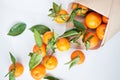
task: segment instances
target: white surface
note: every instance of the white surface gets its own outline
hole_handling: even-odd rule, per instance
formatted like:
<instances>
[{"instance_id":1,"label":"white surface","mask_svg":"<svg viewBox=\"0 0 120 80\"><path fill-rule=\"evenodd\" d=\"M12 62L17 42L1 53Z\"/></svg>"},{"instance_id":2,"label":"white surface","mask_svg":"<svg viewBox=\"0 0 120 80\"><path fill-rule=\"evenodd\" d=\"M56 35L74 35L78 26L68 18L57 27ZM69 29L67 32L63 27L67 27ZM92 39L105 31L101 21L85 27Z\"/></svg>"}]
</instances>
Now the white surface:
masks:
<instances>
[{"instance_id":1,"label":"white surface","mask_svg":"<svg viewBox=\"0 0 120 80\"><path fill-rule=\"evenodd\" d=\"M24 65L25 69L24 74L15 80L35 80L31 77L28 66L29 58L28 54L31 52L34 44L33 34L32 32L28 30L32 25L39 24L43 24L50 27L51 29L53 28L58 34L62 34L65 30L65 26L64 24L62 25L56 24L52 19L47 16L49 14L48 9L52 7L52 2L54 1L59 4L62 3L64 8L67 9L68 3L72 1L72 0L26 0L0 0L0 45L0 55L1 53L0 62L0 80L8 80L8 78L4 78L4 76L8 71L9 66L11 63L9 55L9 51L12 52L17 59L18 60ZM115 36L109 41L101 48L97 50L91 51L84 51L85 55L86 58L84 63L80 65L74 67L70 70L68 70L68 65L64 65L64 63L70 60L70 56L71 52L75 49L72 49L66 52L61 52L57 51L56 54L59 63L56 69L49 71L47 69L47 73L51 74L62 79L63 80L120 80L120 55L120 51L119 47L120 43L120 33L119 33ZM24 33L20 35L15 37L7 36L7 34L9 30L14 23L18 22L20 21L24 22L27 24L27 28L24 32Z\"/></svg>"}]
</instances>

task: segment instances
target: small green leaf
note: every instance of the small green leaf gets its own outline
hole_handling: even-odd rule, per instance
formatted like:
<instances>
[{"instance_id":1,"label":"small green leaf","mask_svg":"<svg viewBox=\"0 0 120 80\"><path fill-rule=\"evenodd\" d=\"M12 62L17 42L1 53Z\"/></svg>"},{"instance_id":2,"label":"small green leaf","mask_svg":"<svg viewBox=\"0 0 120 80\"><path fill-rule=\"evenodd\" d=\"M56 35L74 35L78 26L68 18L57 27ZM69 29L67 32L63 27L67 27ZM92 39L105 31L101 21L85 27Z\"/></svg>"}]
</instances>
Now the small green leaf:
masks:
<instances>
[{"instance_id":1,"label":"small green leaf","mask_svg":"<svg viewBox=\"0 0 120 80\"><path fill-rule=\"evenodd\" d=\"M86 29L84 25L80 22L76 20L73 20L74 26L78 29L82 31L85 31Z\"/></svg>"},{"instance_id":2,"label":"small green leaf","mask_svg":"<svg viewBox=\"0 0 120 80\"><path fill-rule=\"evenodd\" d=\"M35 28L40 34L44 34L46 32L51 30L47 27L47 26L39 24L37 25L35 25L30 28L30 29L33 33Z\"/></svg>"},{"instance_id":3,"label":"small green leaf","mask_svg":"<svg viewBox=\"0 0 120 80\"><path fill-rule=\"evenodd\" d=\"M90 39L94 36L92 35L85 41L85 46L87 51L88 50L90 46L90 41L89 43Z\"/></svg>"},{"instance_id":4,"label":"small green leaf","mask_svg":"<svg viewBox=\"0 0 120 80\"><path fill-rule=\"evenodd\" d=\"M15 57L13 56L11 52L9 52L12 63L15 65L16 61Z\"/></svg>"},{"instance_id":5,"label":"small green leaf","mask_svg":"<svg viewBox=\"0 0 120 80\"><path fill-rule=\"evenodd\" d=\"M14 71L15 70L13 70L9 72L9 80L15 80Z\"/></svg>"},{"instance_id":6,"label":"small green leaf","mask_svg":"<svg viewBox=\"0 0 120 80\"><path fill-rule=\"evenodd\" d=\"M89 41L86 41L85 44L86 50L88 50L90 46L90 45Z\"/></svg>"},{"instance_id":7,"label":"small green leaf","mask_svg":"<svg viewBox=\"0 0 120 80\"><path fill-rule=\"evenodd\" d=\"M41 47L42 45L42 38L38 31L35 29L34 30L34 35L35 41L37 45L37 46Z\"/></svg>"},{"instance_id":8,"label":"small green leaf","mask_svg":"<svg viewBox=\"0 0 120 80\"><path fill-rule=\"evenodd\" d=\"M30 70L31 70L37 66L42 60L42 54L38 54L34 53L33 54L30 60L29 65Z\"/></svg>"},{"instance_id":9,"label":"small green leaf","mask_svg":"<svg viewBox=\"0 0 120 80\"><path fill-rule=\"evenodd\" d=\"M55 13L52 13L47 16L54 17L57 15Z\"/></svg>"},{"instance_id":10,"label":"small green leaf","mask_svg":"<svg viewBox=\"0 0 120 80\"><path fill-rule=\"evenodd\" d=\"M65 32L65 33L60 36L61 37L68 37L73 36L79 33L79 32L80 31L75 28L71 29L70 29Z\"/></svg>"},{"instance_id":11,"label":"small green leaf","mask_svg":"<svg viewBox=\"0 0 120 80\"><path fill-rule=\"evenodd\" d=\"M80 8L77 8L73 10L70 15L68 21L73 21L75 16L76 16L76 14Z\"/></svg>"},{"instance_id":12,"label":"small green leaf","mask_svg":"<svg viewBox=\"0 0 120 80\"><path fill-rule=\"evenodd\" d=\"M54 2L53 3L53 9L55 13L58 13L60 11L61 7L61 4L60 6Z\"/></svg>"},{"instance_id":13,"label":"small green leaf","mask_svg":"<svg viewBox=\"0 0 120 80\"><path fill-rule=\"evenodd\" d=\"M45 76L44 79L51 80L61 80L57 78L52 76Z\"/></svg>"},{"instance_id":14,"label":"small green leaf","mask_svg":"<svg viewBox=\"0 0 120 80\"><path fill-rule=\"evenodd\" d=\"M93 35L92 35L85 41L90 41L88 40L92 39Z\"/></svg>"},{"instance_id":15,"label":"small green leaf","mask_svg":"<svg viewBox=\"0 0 120 80\"><path fill-rule=\"evenodd\" d=\"M74 65L78 64L78 63L80 59L80 57L78 55L77 57L70 61L64 64L70 64L69 69L71 69Z\"/></svg>"},{"instance_id":16,"label":"small green leaf","mask_svg":"<svg viewBox=\"0 0 120 80\"><path fill-rule=\"evenodd\" d=\"M9 29L8 35L12 36L16 36L22 34L20 33L24 33L23 32L26 28L26 24L24 23L16 23L18 24L13 25L10 30Z\"/></svg>"}]
</instances>

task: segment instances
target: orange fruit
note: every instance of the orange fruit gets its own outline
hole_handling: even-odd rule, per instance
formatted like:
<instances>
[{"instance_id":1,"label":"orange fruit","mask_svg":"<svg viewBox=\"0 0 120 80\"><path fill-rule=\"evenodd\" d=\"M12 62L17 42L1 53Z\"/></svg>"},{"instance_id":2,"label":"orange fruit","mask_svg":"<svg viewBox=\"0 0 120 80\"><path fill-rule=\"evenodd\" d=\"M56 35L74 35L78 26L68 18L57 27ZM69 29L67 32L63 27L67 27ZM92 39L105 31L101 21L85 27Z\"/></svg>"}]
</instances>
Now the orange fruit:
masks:
<instances>
[{"instance_id":1,"label":"orange fruit","mask_svg":"<svg viewBox=\"0 0 120 80\"><path fill-rule=\"evenodd\" d=\"M84 62L85 58L85 56L83 52L79 50L76 50L72 52L71 56L71 60L75 59L76 57L80 57L80 59L78 63L78 64L82 64Z\"/></svg>"},{"instance_id":2,"label":"orange fruit","mask_svg":"<svg viewBox=\"0 0 120 80\"><path fill-rule=\"evenodd\" d=\"M56 46L59 51L66 51L70 49L70 43L67 38L59 38L56 43Z\"/></svg>"},{"instance_id":3,"label":"orange fruit","mask_svg":"<svg viewBox=\"0 0 120 80\"><path fill-rule=\"evenodd\" d=\"M82 9L77 12L77 16L83 15L87 13L88 9L87 7L77 3L73 3L72 6L72 8L73 10L77 8L81 8Z\"/></svg>"},{"instance_id":4,"label":"orange fruit","mask_svg":"<svg viewBox=\"0 0 120 80\"><path fill-rule=\"evenodd\" d=\"M107 24L102 24L98 26L96 30L96 33L99 39L102 40L103 39L106 28Z\"/></svg>"},{"instance_id":5,"label":"orange fruit","mask_svg":"<svg viewBox=\"0 0 120 80\"><path fill-rule=\"evenodd\" d=\"M104 16L102 16L103 23L107 23L106 24L108 23L108 18Z\"/></svg>"},{"instance_id":6,"label":"orange fruit","mask_svg":"<svg viewBox=\"0 0 120 80\"><path fill-rule=\"evenodd\" d=\"M72 10L77 9L75 8L80 8L81 6L77 3L72 3Z\"/></svg>"},{"instance_id":7,"label":"orange fruit","mask_svg":"<svg viewBox=\"0 0 120 80\"><path fill-rule=\"evenodd\" d=\"M95 12L90 12L85 18L85 22L88 28L93 29L97 28L101 23L102 21L101 15Z\"/></svg>"},{"instance_id":8,"label":"orange fruit","mask_svg":"<svg viewBox=\"0 0 120 80\"><path fill-rule=\"evenodd\" d=\"M77 13L78 16L83 15L87 13L88 9L86 6L81 5L81 11L80 9Z\"/></svg>"},{"instance_id":9,"label":"orange fruit","mask_svg":"<svg viewBox=\"0 0 120 80\"><path fill-rule=\"evenodd\" d=\"M30 71L31 73L31 75L34 79L39 80L45 76L46 74L46 70L44 66L45 65L40 64L34 68Z\"/></svg>"},{"instance_id":10,"label":"orange fruit","mask_svg":"<svg viewBox=\"0 0 120 80\"><path fill-rule=\"evenodd\" d=\"M54 18L55 21L60 24L64 23L68 20L69 16L68 18L68 12L66 10L62 9L61 9L57 16Z\"/></svg>"},{"instance_id":11,"label":"orange fruit","mask_svg":"<svg viewBox=\"0 0 120 80\"><path fill-rule=\"evenodd\" d=\"M39 47L36 45L34 45L33 50L34 53L39 54L41 53L43 57L46 55L46 45L43 43L41 47Z\"/></svg>"},{"instance_id":12,"label":"orange fruit","mask_svg":"<svg viewBox=\"0 0 120 80\"><path fill-rule=\"evenodd\" d=\"M88 41L90 45L89 49L93 49L94 48L98 45L99 41L99 40L95 33L91 32L88 32L85 36L85 42L89 39L87 38L91 38L90 37L92 38ZM91 37L91 36L92 36L93 37Z\"/></svg>"},{"instance_id":13,"label":"orange fruit","mask_svg":"<svg viewBox=\"0 0 120 80\"><path fill-rule=\"evenodd\" d=\"M45 32L43 36L43 42L46 44L48 44L48 42L53 36L53 32L49 31L47 32Z\"/></svg>"},{"instance_id":14,"label":"orange fruit","mask_svg":"<svg viewBox=\"0 0 120 80\"><path fill-rule=\"evenodd\" d=\"M56 57L54 56L48 55L43 58L43 63L46 68L46 69L51 70L55 69L57 66L58 62Z\"/></svg>"},{"instance_id":15,"label":"orange fruit","mask_svg":"<svg viewBox=\"0 0 120 80\"><path fill-rule=\"evenodd\" d=\"M14 64L11 64L9 68L9 71L13 70L15 68L14 76L17 77L19 77L21 74L22 76L22 74L24 70L24 68L22 64L18 62L16 62L14 67Z\"/></svg>"}]
</instances>

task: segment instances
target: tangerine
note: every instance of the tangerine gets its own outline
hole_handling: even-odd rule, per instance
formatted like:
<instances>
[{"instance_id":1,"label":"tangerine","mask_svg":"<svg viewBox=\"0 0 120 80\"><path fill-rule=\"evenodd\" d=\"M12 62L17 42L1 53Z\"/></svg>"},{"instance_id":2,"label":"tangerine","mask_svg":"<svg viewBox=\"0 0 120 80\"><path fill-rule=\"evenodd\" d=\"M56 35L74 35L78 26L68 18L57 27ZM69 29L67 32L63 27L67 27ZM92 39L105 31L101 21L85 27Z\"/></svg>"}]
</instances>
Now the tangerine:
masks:
<instances>
[{"instance_id":1,"label":"tangerine","mask_svg":"<svg viewBox=\"0 0 120 80\"><path fill-rule=\"evenodd\" d=\"M56 57L54 56L48 55L43 58L43 63L46 68L46 69L51 70L55 69L57 66L58 62Z\"/></svg>"},{"instance_id":2,"label":"tangerine","mask_svg":"<svg viewBox=\"0 0 120 80\"><path fill-rule=\"evenodd\" d=\"M24 70L24 68L22 64L18 62L16 62L15 65L13 64L10 65L9 70L10 71L14 69L15 69L14 74L15 77L19 77L21 74L22 76L22 74Z\"/></svg>"},{"instance_id":3,"label":"tangerine","mask_svg":"<svg viewBox=\"0 0 120 80\"><path fill-rule=\"evenodd\" d=\"M43 57L46 55L46 45L43 43L41 47L39 47L36 45L34 45L33 50L34 53L39 54L41 53Z\"/></svg>"},{"instance_id":4,"label":"tangerine","mask_svg":"<svg viewBox=\"0 0 120 80\"><path fill-rule=\"evenodd\" d=\"M103 39L106 28L107 24L102 24L98 26L96 30L96 33L99 39L102 40Z\"/></svg>"},{"instance_id":5,"label":"tangerine","mask_svg":"<svg viewBox=\"0 0 120 80\"><path fill-rule=\"evenodd\" d=\"M95 33L92 32L89 32L85 35L85 43L87 41L89 42L90 46L89 46L89 49L92 49L95 48L99 44L99 40ZM90 39L88 40L88 39ZM91 38L90 38L91 37ZM85 44L86 44L86 43Z\"/></svg>"},{"instance_id":6,"label":"tangerine","mask_svg":"<svg viewBox=\"0 0 120 80\"><path fill-rule=\"evenodd\" d=\"M44 33L43 38L43 42L46 44L48 44L48 42L53 36L53 32L49 31L48 31Z\"/></svg>"},{"instance_id":7,"label":"tangerine","mask_svg":"<svg viewBox=\"0 0 120 80\"><path fill-rule=\"evenodd\" d=\"M70 49L70 43L67 38L59 38L57 42L56 41L56 46L58 50L64 52L62 51L66 51Z\"/></svg>"},{"instance_id":8,"label":"tangerine","mask_svg":"<svg viewBox=\"0 0 120 80\"><path fill-rule=\"evenodd\" d=\"M104 16L102 16L103 23L107 23L106 24L108 23L108 18Z\"/></svg>"},{"instance_id":9,"label":"tangerine","mask_svg":"<svg viewBox=\"0 0 120 80\"><path fill-rule=\"evenodd\" d=\"M88 14L87 15L85 18L85 22L88 28L93 29L97 28L101 23L102 21L101 15L96 12L91 12Z\"/></svg>"},{"instance_id":10,"label":"tangerine","mask_svg":"<svg viewBox=\"0 0 120 80\"><path fill-rule=\"evenodd\" d=\"M44 65L40 64L34 68L30 71L31 73L31 75L34 79L39 80L45 76L46 74L46 67L45 69Z\"/></svg>"},{"instance_id":11,"label":"tangerine","mask_svg":"<svg viewBox=\"0 0 120 80\"><path fill-rule=\"evenodd\" d=\"M68 12L66 11L67 10L61 9L57 16L54 18L55 21L60 24L65 23L68 19Z\"/></svg>"},{"instance_id":12,"label":"tangerine","mask_svg":"<svg viewBox=\"0 0 120 80\"><path fill-rule=\"evenodd\" d=\"M83 52L79 50L76 50L72 52L71 56L71 60L75 59L76 57L80 57L80 59L78 63L78 64L82 64L84 62L85 58L85 56Z\"/></svg>"}]
</instances>

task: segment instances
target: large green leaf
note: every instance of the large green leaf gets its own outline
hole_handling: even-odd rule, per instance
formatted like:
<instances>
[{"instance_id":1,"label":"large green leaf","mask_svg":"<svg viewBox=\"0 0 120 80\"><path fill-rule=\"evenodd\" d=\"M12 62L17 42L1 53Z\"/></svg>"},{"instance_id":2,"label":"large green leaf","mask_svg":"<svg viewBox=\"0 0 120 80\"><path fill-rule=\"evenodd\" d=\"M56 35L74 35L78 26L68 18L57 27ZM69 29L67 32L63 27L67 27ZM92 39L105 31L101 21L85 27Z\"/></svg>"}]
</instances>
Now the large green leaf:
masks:
<instances>
[{"instance_id":1,"label":"large green leaf","mask_svg":"<svg viewBox=\"0 0 120 80\"><path fill-rule=\"evenodd\" d=\"M57 78L52 76L45 76L44 79L51 80L61 80Z\"/></svg>"},{"instance_id":2,"label":"large green leaf","mask_svg":"<svg viewBox=\"0 0 120 80\"><path fill-rule=\"evenodd\" d=\"M29 64L30 71L31 70L37 66L38 65L39 65L42 60L42 54L39 54L33 53L33 56L32 54Z\"/></svg>"},{"instance_id":3,"label":"large green leaf","mask_svg":"<svg viewBox=\"0 0 120 80\"><path fill-rule=\"evenodd\" d=\"M51 30L47 27L47 26L39 24L37 25L35 25L30 28L30 29L33 33L35 28L40 34L44 34L46 32Z\"/></svg>"},{"instance_id":4,"label":"large green leaf","mask_svg":"<svg viewBox=\"0 0 120 80\"><path fill-rule=\"evenodd\" d=\"M15 65L16 61L15 57L13 56L11 52L9 52L12 63Z\"/></svg>"},{"instance_id":5,"label":"large green leaf","mask_svg":"<svg viewBox=\"0 0 120 80\"><path fill-rule=\"evenodd\" d=\"M84 25L82 25L84 24L76 20L73 20L74 26L78 29L82 31L85 31L86 29Z\"/></svg>"},{"instance_id":6,"label":"large green leaf","mask_svg":"<svg viewBox=\"0 0 120 80\"><path fill-rule=\"evenodd\" d=\"M14 71L15 70L13 70L9 72L9 80L15 80Z\"/></svg>"},{"instance_id":7,"label":"large green leaf","mask_svg":"<svg viewBox=\"0 0 120 80\"><path fill-rule=\"evenodd\" d=\"M68 37L73 36L79 33L79 30L75 28L71 29L70 29L65 32L65 33L60 36L61 37Z\"/></svg>"},{"instance_id":8,"label":"large green leaf","mask_svg":"<svg viewBox=\"0 0 120 80\"><path fill-rule=\"evenodd\" d=\"M35 41L37 45L37 46L41 47L42 45L42 38L39 32L35 29L34 30L34 35Z\"/></svg>"},{"instance_id":9,"label":"large green leaf","mask_svg":"<svg viewBox=\"0 0 120 80\"><path fill-rule=\"evenodd\" d=\"M10 29L8 33L8 35L12 36L16 36L22 34L20 33L24 33L23 32L26 28L26 24L24 23L18 23L14 25L13 25Z\"/></svg>"}]
</instances>

